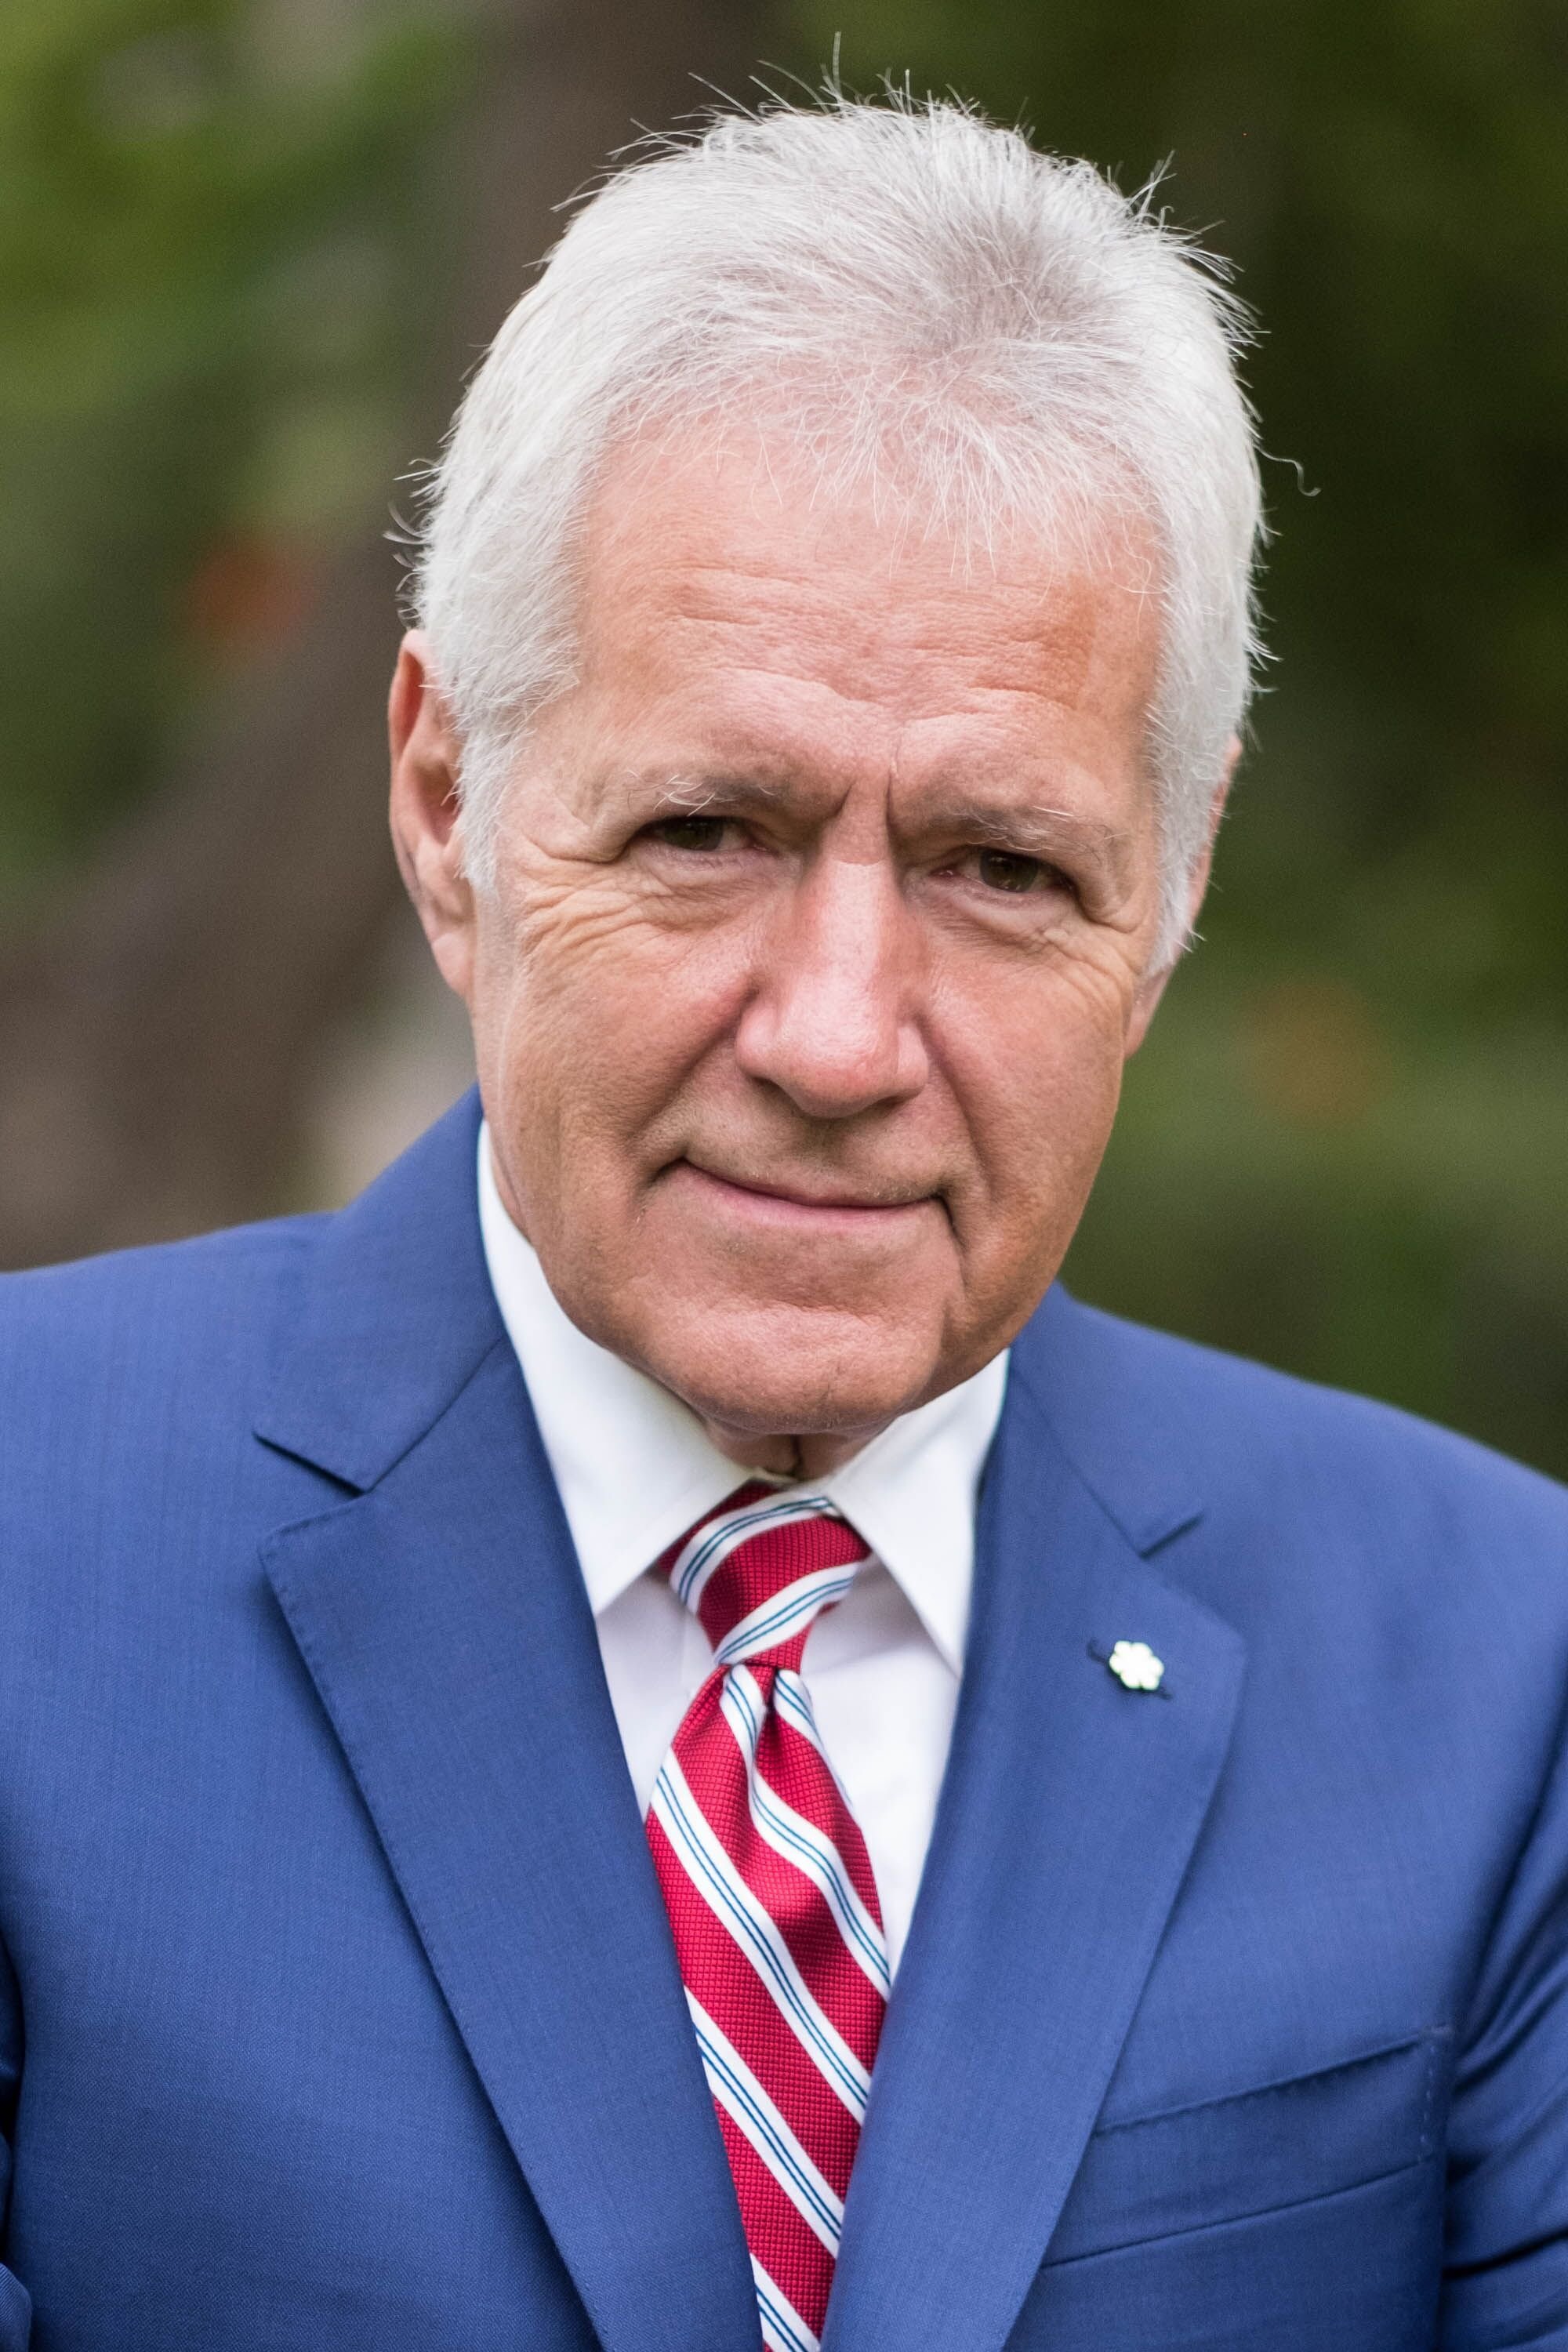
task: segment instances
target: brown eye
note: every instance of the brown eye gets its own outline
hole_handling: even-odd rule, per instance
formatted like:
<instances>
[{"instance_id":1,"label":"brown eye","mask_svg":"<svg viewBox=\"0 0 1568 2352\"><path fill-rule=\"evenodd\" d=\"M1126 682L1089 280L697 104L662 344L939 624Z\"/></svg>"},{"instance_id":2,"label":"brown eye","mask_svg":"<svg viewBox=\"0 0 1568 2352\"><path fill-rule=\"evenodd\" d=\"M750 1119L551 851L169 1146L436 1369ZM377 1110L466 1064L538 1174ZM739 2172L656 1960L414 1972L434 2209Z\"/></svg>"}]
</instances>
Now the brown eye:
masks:
<instances>
[{"instance_id":1,"label":"brown eye","mask_svg":"<svg viewBox=\"0 0 1568 2352\"><path fill-rule=\"evenodd\" d=\"M1041 860L1026 856L992 849L980 852L978 865L980 878L990 888L1014 894L1026 893L1038 882L1044 871Z\"/></svg>"},{"instance_id":2,"label":"brown eye","mask_svg":"<svg viewBox=\"0 0 1568 2352\"><path fill-rule=\"evenodd\" d=\"M663 821L650 829L654 837L665 845L681 851L699 854L711 853L722 846L726 822L717 817L694 814Z\"/></svg>"}]
</instances>

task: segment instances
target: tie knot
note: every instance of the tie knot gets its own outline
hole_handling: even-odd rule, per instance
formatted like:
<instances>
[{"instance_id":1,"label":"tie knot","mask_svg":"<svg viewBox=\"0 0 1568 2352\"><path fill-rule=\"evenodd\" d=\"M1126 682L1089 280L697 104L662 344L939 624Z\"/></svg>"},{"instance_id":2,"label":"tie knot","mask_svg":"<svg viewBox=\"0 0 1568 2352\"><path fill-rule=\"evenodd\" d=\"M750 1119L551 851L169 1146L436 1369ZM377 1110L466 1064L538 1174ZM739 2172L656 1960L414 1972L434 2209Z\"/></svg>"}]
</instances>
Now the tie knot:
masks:
<instances>
[{"instance_id":1,"label":"tie knot","mask_svg":"<svg viewBox=\"0 0 1568 2352\"><path fill-rule=\"evenodd\" d=\"M663 1554L654 1565L704 1627L721 1666L784 1649L780 1664L797 1665L806 1633L818 1615L843 1597L870 1548L822 1494L772 1486L759 1480L746 1483Z\"/></svg>"}]
</instances>

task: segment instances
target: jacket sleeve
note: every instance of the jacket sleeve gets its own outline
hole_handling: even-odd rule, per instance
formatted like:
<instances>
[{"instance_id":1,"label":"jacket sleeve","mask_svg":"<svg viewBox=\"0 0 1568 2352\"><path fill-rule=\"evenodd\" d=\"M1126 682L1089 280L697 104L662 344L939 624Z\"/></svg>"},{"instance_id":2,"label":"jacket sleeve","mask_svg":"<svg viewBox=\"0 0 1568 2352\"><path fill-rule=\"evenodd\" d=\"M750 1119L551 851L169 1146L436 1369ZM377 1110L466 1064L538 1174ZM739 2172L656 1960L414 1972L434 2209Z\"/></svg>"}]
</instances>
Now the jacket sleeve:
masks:
<instances>
[{"instance_id":1,"label":"jacket sleeve","mask_svg":"<svg viewBox=\"0 0 1568 2352\"><path fill-rule=\"evenodd\" d=\"M1438 2347L1447 2352L1568 2352L1568 1734L1561 1727L1554 1768L1491 1935L1458 2065L1451 2116L1444 2284Z\"/></svg>"},{"instance_id":2,"label":"jacket sleeve","mask_svg":"<svg viewBox=\"0 0 1568 2352\"><path fill-rule=\"evenodd\" d=\"M22 2024L19 1996L15 1976L4 1947L0 1945L0 2224L8 2212L12 2164L11 2131L20 2078L22 2042ZM27 2293L9 2269L0 2263L0 2352L26 2352L31 2330L31 2302ZM0 2252L6 2239L0 2234Z\"/></svg>"}]
</instances>

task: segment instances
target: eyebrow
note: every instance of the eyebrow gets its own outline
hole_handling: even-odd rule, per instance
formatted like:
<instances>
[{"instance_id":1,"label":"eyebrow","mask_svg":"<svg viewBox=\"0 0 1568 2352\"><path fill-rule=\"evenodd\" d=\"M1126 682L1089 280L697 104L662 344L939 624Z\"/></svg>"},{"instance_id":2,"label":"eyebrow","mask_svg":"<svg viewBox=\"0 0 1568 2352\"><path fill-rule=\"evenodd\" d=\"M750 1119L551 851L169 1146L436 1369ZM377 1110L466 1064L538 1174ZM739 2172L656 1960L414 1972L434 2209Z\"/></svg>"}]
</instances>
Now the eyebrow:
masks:
<instances>
[{"instance_id":1,"label":"eyebrow","mask_svg":"<svg viewBox=\"0 0 1568 2352\"><path fill-rule=\"evenodd\" d=\"M729 808L741 812L778 808L792 797L793 781L782 773L773 777L753 772L717 771L711 773L629 777L624 785L628 798L637 798L651 788L656 793L650 805L652 822L674 815L698 814L721 797Z\"/></svg>"},{"instance_id":2,"label":"eyebrow","mask_svg":"<svg viewBox=\"0 0 1568 2352\"><path fill-rule=\"evenodd\" d=\"M1136 846L1128 831L1061 808L937 788L919 802L919 829L1055 863L1068 860L1085 862L1114 892L1126 889ZM673 816L697 814L721 799L727 812L742 816L789 806L799 790L799 777L782 767L773 774L752 769L688 773L630 773L616 781L627 801L641 801L646 793L646 822L657 824Z\"/></svg>"},{"instance_id":3,"label":"eyebrow","mask_svg":"<svg viewBox=\"0 0 1568 2352\"><path fill-rule=\"evenodd\" d=\"M1014 801L999 802L978 796L942 794L922 805L922 821L932 829L960 836L983 846L993 845L1039 857L1047 863L1068 856L1087 861L1099 869L1115 888L1125 885L1135 843L1125 829L1091 819L1068 810Z\"/></svg>"}]
</instances>

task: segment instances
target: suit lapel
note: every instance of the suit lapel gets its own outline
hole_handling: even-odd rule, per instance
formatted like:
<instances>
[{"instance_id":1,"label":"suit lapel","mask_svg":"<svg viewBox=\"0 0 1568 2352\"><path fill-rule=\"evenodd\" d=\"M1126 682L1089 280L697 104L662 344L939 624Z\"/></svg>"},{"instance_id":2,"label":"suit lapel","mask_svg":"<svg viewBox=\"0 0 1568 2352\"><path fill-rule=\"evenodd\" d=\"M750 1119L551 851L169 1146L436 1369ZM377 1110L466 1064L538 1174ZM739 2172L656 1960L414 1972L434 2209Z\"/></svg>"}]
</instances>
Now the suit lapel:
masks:
<instances>
[{"instance_id":1,"label":"suit lapel","mask_svg":"<svg viewBox=\"0 0 1568 2352\"><path fill-rule=\"evenodd\" d=\"M981 1509L973 1627L948 1773L916 1916L889 2013L849 2199L824 2352L1000 2352L1040 2262L1110 2077L1223 1764L1239 1689L1242 1643L1233 1631L1151 1570L1068 1460L1030 1389L1027 1342L1018 1350ZM1102 1662L1117 1639L1144 1640L1166 1664L1163 1694L1128 1692Z\"/></svg>"},{"instance_id":2,"label":"suit lapel","mask_svg":"<svg viewBox=\"0 0 1568 2352\"><path fill-rule=\"evenodd\" d=\"M309 1248L258 1433L358 1493L321 1517L281 1530L265 1549L273 1586L372 1817L458 2029L606 2352L731 2352L757 2339L754 2299L737 2211L601 1669L590 1612L522 1383L490 1296L472 1202L478 1107L472 1097ZM851 2192L824 2352L1002 2352L1082 2154L1219 1774L1240 1684L1239 1638L1139 1558L1182 1520L1165 1459L1127 1471L1128 1441L1173 1454L1169 1434L1151 1435L1079 1310L1054 1301L1018 1346L981 1516L973 1630L949 1769L916 1918L890 2008ZM1126 1692L1091 1654L1121 1638L1145 1640L1166 1663L1166 1696Z\"/></svg>"},{"instance_id":3,"label":"suit lapel","mask_svg":"<svg viewBox=\"0 0 1568 2352\"><path fill-rule=\"evenodd\" d=\"M608 1700L586 1598L519 1371L494 1312L474 1229L471 1111L353 1213L359 1235L338 1220L306 1282L266 1435L370 1491L272 1538L264 1554L272 1584L371 1815L459 2033L606 2352L733 2352L755 2335L754 2295L728 2171L687 2015L659 1894ZM378 1391L322 1300L353 1300L353 1333L384 1373ZM364 1287L376 1267L388 1296L378 1323ZM422 1324L409 1285L434 1302Z\"/></svg>"}]
</instances>

